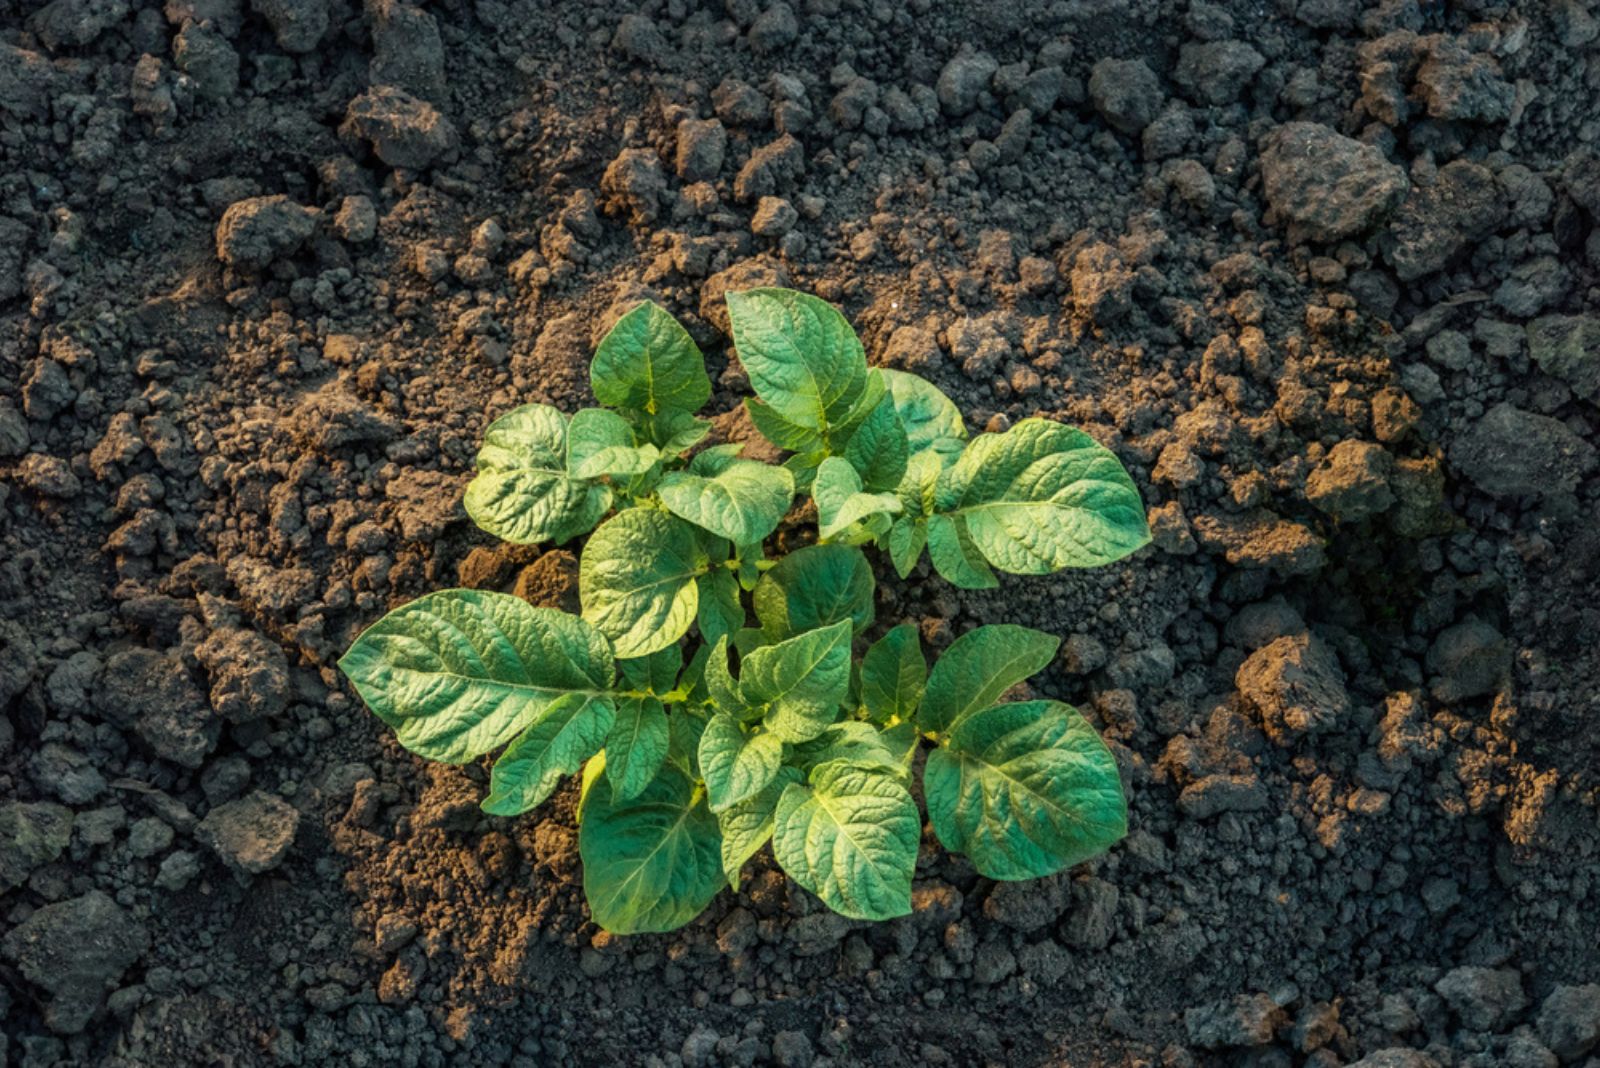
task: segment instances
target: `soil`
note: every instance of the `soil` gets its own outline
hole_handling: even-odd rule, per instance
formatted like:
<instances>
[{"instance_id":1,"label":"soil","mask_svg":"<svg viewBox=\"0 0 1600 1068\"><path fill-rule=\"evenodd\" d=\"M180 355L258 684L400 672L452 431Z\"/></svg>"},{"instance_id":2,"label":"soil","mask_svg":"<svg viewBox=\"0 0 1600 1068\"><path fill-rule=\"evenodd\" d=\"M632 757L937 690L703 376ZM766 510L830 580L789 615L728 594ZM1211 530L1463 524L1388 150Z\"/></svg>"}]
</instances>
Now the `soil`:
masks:
<instances>
[{"instance_id":1,"label":"soil","mask_svg":"<svg viewBox=\"0 0 1600 1068\"><path fill-rule=\"evenodd\" d=\"M0 1L0 997L0 1065L783 1065L1548 1067L1600 1061L1600 18L1587 0L772 0L165 0ZM358 629L403 600L458 582L571 605L571 556L499 548L465 521L459 498L485 421L524 401L583 405L592 343L626 302L651 295L681 317L708 352L722 412L747 390L726 338L721 292L761 282L791 283L837 302L859 327L872 362L918 371L955 396L976 428L1043 414L1079 424L1120 453L1148 501L1156 544L1119 566L959 592L923 570L904 583L880 571L880 626L913 619L936 647L979 622L1023 622L1067 639L1036 690L1080 706L1112 740L1130 789L1132 834L1106 856L1048 881L993 885L928 842L910 917L874 926L836 918L759 857L744 887L675 935L610 939L586 919L569 788L523 819L482 816L485 770L423 765L356 701L332 665Z\"/></svg>"}]
</instances>

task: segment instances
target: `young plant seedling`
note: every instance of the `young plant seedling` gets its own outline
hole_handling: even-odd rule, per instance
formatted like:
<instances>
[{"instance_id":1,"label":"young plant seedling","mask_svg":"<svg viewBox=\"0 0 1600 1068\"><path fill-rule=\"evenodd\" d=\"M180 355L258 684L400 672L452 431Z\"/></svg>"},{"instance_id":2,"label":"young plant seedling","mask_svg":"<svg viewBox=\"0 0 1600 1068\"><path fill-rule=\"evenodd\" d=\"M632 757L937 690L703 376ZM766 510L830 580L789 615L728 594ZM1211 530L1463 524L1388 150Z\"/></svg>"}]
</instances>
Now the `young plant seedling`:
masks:
<instances>
[{"instance_id":1,"label":"young plant seedling","mask_svg":"<svg viewBox=\"0 0 1600 1068\"><path fill-rule=\"evenodd\" d=\"M514 544L565 543L586 535L579 575L580 617L504 594L464 589L438 591L395 609L362 633L339 663L363 699L413 753L441 762L468 763L499 749L483 810L510 818L542 803L566 775L582 772L579 817L585 891L594 921L615 934L671 930L691 921L769 840L779 866L841 915L876 920L907 914L923 822L910 789L917 750L930 745L921 779L929 821L938 840L994 880L1044 877L1100 853L1126 833L1126 805L1116 765L1104 742L1076 710L1056 700L999 701L1007 690L1048 666L1058 637L1012 624L980 626L956 639L930 670L915 626L902 622L873 640L875 577L862 546L883 549L903 579L927 550L937 574L965 589L996 586L995 570L1027 576L1118 561L1149 541L1142 500L1116 457L1081 431L1041 418L970 437L958 407L932 384L910 373L869 367L855 331L833 306L799 291L758 289L727 294L734 346L757 396L744 401L758 431L790 456L781 466L741 458L738 443L696 449L711 427L695 414L712 396L701 352L680 324L653 302L633 307L601 341L590 372L598 407L571 415L530 403L489 425L464 505L479 527ZM817 542L774 560L763 549L800 494L810 493L817 513Z\"/></svg>"}]
</instances>

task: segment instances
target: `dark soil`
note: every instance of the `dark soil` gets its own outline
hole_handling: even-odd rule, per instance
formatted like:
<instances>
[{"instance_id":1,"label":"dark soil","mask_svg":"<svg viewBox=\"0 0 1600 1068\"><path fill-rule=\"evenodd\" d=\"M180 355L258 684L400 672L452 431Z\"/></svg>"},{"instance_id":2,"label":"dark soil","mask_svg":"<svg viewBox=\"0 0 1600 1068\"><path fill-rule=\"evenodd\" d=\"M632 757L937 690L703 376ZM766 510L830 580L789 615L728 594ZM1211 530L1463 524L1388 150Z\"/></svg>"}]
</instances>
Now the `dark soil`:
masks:
<instances>
[{"instance_id":1,"label":"dark soil","mask_svg":"<svg viewBox=\"0 0 1600 1068\"><path fill-rule=\"evenodd\" d=\"M0 1002L0 1065L703 1065L1594 1066L1600 1029L1600 24L1588 0L705 0L438 0L8 0L0 3ZM914 619L936 647L979 622L1018 621L1065 636L1064 655L1035 685L1084 709L1106 732L1127 772L1133 832L1107 856L1049 881L996 886L928 844L910 917L876 926L839 920L759 858L745 887L676 935L617 939L596 933L581 899L571 788L519 820L480 815L484 769L424 766L355 701L332 664L356 632L396 603L457 582L571 601L571 558L499 549L467 523L458 502L483 425L518 402L585 403L591 347L620 304L648 294L681 316L709 354L722 412L746 390L724 336L723 290L776 280L835 300L860 327L871 361L923 373L958 399L976 428L1042 413L1080 424L1120 453L1149 501L1156 545L1118 566L962 593L928 574L880 577L880 622Z\"/></svg>"}]
</instances>

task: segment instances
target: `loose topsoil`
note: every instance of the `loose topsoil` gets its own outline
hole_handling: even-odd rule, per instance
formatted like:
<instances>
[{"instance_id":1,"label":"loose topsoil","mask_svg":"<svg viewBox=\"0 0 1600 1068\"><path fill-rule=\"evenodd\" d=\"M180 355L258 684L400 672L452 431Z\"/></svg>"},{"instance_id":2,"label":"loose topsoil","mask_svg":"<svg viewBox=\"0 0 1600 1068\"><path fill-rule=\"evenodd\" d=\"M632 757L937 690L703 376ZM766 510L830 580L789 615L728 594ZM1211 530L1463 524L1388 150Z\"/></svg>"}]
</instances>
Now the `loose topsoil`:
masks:
<instances>
[{"instance_id":1,"label":"loose topsoil","mask_svg":"<svg viewBox=\"0 0 1600 1068\"><path fill-rule=\"evenodd\" d=\"M1600 1065L1600 19L1588 0L439 0L9 0L0 3L0 987L0 1065L45 1065L1268 1066L1439 1068ZM1117 566L959 592L929 573L879 575L880 626L912 619L935 649L979 622L1018 621L1066 639L1034 690L1080 706L1112 741L1130 793L1132 834L1106 856L1048 881L995 885L927 841L910 917L875 925L838 919L758 856L744 886L675 935L610 939L587 921L569 788L521 819L482 816L483 767L430 767L403 752L332 667L358 630L409 597L457 583L573 606L574 556L501 548L466 523L459 500L484 423L523 401L583 405L592 344L629 301L651 296L682 318L707 352L723 412L748 390L726 340L725 289L791 284L836 301L860 328L871 362L924 374L957 399L976 429L1043 413L1085 427L1127 463L1149 505L1155 545ZM718 420L723 438L751 433L736 413Z\"/></svg>"}]
</instances>

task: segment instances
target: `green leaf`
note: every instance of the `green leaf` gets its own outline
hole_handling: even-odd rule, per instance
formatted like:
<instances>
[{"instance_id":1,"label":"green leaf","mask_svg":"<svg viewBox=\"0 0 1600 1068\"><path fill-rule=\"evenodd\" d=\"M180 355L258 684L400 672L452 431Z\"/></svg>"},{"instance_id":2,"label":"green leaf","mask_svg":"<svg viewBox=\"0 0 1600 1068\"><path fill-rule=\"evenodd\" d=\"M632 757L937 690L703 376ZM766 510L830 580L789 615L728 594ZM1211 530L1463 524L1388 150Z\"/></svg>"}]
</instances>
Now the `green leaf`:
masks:
<instances>
[{"instance_id":1,"label":"green leaf","mask_svg":"<svg viewBox=\"0 0 1600 1068\"><path fill-rule=\"evenodd\" d=\"M682 649L676 643L640 658L626 659L618 661L618 667L624 680L630 688L648 691L656 695L666 694L673 690L683 666Z\"/></svg>"},{"instance_id":2,"label":"green leaf","mask_svg":"<svg viewBox=\"0 0 1600 1068\"><path fill-rule=\"evenodd\" d=\"M908 462L906 472L896 489L896 495L900 499L904 515L922 517L931 516L936 510L937 487L942 469L939 457L933 451L923 451L912 456Z\"/></svg>"},{"instance_id":3,"label":"green leaf","mask_svg":"<svg viewBox=\"0 0 1600 1068\"><path fill-rule=\"evenodd\" d=\"M984 434L970 442L956 463L944 472L938 487L938 510L962 522L970 542L995 568L1016 574L1044 574L1064 568L1097 566L1118 560L1148 543L1150 537L1137 488L1114 455L1080 430L1034 417L1021 422L1002 434Z\"/></svg>"},{"instance_id":4,"label":"green leaf","mask_svg":"<svg viewBox=\"0 0 1600 1068\"><path fill-rule=\"evenodd\" d=\"M584 867L584 890L594 922L613 935L676 930L696 917L725 884L722 868L720 834L716 820L686 774L669 765L634 800L620 801L610 789L596 787L589 797L578 839Z\"/></svg>"},{"instance_id":5,"label":"green leaf","mask_svg":"<svg viewBox=\"0 0 1600 1068\"><path fill-rule=\"evenodd\" d=\"M581 409L572 416L567 428L567 445L566 462L569 475L575 478L586 477L579 473L591 458L603 450L620 449L632 450L636 444L633 431L626 419L614 412L601 408Z\"/></svg>"},{"instance_id":6,"label":"green leaf","mask_svg":"<svg viewBox=\"0 0 1600 1068\"><path fill-rule=\"evenodd\" d=\"M618 699L615 720L604 742L607 780L617 800L626 801L638 796L656 776L666 760L670 743L670 731L668 717L661 702L654 697Z\"/></svg>"},{"instance_id":7,"label":"green leaf","mask_svg":"<svg viewBox=\"0 0 1600 1068\"><path fill-rule=\"evenodd\" d=\"M687 467L689 473L709 478L720 474L736 461L746 445L741 442L731 442L707 447L691 458Z\"/></svg>"},{"instance_id":8,"label":"green leaf","mask_svg":"<svg viewBox=\"0 0 1600 1068\"><path fill-rule=\"evenodd\" d=\"M783 558L759 580L752 597L754 610L764 632L775 641L850 618L857 634L873 623L875 612L874 597L875 579L863 553L857 548L840 545L818 545L802 548Z\"/></svg>"},{"instance_id":9,"label":"green leaf","mask_svg":"<svg viewBox=\"0 0 1600 1068\"><path fill-rule=\"evenodd\" d=\"M916 625L905 623L894 627L868 649L861 663L861 701L871 721L882 726L892 720L908 720L914 715L922 700L928 678L928 671Z\"/></svg>"},{"instance_id":10,"label":"green leaf","mask_svg":"<svg viewBox=\"0 0 1600 1068\"><path fill-rule=\"evenodd\" d=\"M573 472L575 477L583 479L595 479L607 476L620 479L626 479L651 473L661 461L661 453L652 445L647 444L642 446L607 446L587 455Z\"/></svg>"},{"instance_id":11,"label":"green leaf","mask_svg":"<svg viewBox=\"0 0 1600 1068\"><path fill-rule=\"evenodd\" d=\"M931 561L936 571L955 586L967 589L986 589L998 587L998 581L970 538L960 517L936 514L926 520L927 543Z\"/></svg>"},{"instance_id":12,"label":"green leaf","mask_svg":"<svg viewBox=\"0 0 1600 1068\"><path fill-rule=\"evenodd\" d=\"M793 478L786 469L753 461L733 460L712 478L688 472L676 472L665 476L658 489L661 500L672 513L711 532L741 545L763 540L774 531L792 503L794 492Z\"/></svg>"},{"instance_id":13,"label":"green leaf","mask_svg":"<svg viewBox=\"0 0 1600 1068\"><path fill-rule=\"evenodd\" d=\"M914 722L908 721L894 725L881 732L881 741L898 759L905 774L909 775L923 736Z\"/></svg>"},{"instance_id":14,"label":"green leaf","mask_svg":"<svg viewBox=\"0 0 1600 1068\"><path fill-rule=\"evenodd\" d=\"M758 431L772 444L778 448L800 453L808 453L822 450L823 438L817 430L790 422L774 409L757 398L746 398L744 403L752 422Z\"/></svg>"},{"instance_id":15,"label":"green leaf","mask_svg":"<svg viewBox=\"0 0 1600 1068\"><path fill-rule=\"evenodd\" d=\"M753 650L741 663L739 687L741 697L750 707L768 707L764 721L768 730L785 742L803 742L818 735L835 719L849 687L851 631L850 620L843 621Z\"/></svg>"},{"instance_id":16,"label":"green leaf","mask_svg":"<svg viewBox=\"0 0 1600 1068\"><path fill-rule=\"evenodd\" d=\"M770 733L750 733L732 714L720 713L710 718L701 737L698 751L699 761L708 791L711 812L721 812L756 795L774 779L782 761L783 745L780 739Z\"/></svg>"},{"instance_id":17,"label":"green leaf","mask_svg":"<svg viewBox=\"0 0 1600 1068\"><path fill-rule=\"evenodd\" d=\"M914 374L888 369L880 369L907 439L909 453L915 455L930 450L940 458L941 465L954 459L961 451L968 435L960 410L951 399L930 382Z\"/></svg>"},{"instance_id":18,"label":"green leaf","mask_svg":"<svg viewBox=\"0 0 1600 1068\"><path fill-rule=\"evenodd\" d=\"M939 733L951 730L963 716L990 705L1013 686L1044 669L1053 659L1061 641L1052 634L1012 624L978 626L955 640L933 666L918 716L919 727L926 732Z\"/></svg>"},{"instance_id":19,"label":"green leaf","mask_svg":"<svg viewBox=\"0 0 1600 1068\"><path fill-rule=\"evenodd\" d=\"M699 590L695 580L707 570L708 562L691 526L656 509L639 507L620 512L598 528L586 544L580 566L580 597L584 618L613 641L618 657L642 657L677 642L697 616Z\"/></svg>"},{"instance_id":20,"label":"green leaf","mask_svg":"<svg viewBox=\"0 0 1600 1068\"><path fill-rule=\"evenodd\" d=\"M842 455L859 475L865 488L874 492L893 491L903 477L910 452L907 435L897 414L893 397L886 395L872 410L861 424L851 435Z\"/></svg>"},{"instance_id":21,"label":"green leaf","mask_svg":"<svg viewBox=\"0 0 1600 1068\"><path fill-rule=\"evenodd\" d=\"M922 828L916 805L905 786L892 773L835 762L821 765L811 773L809 785L790 784L780 796L774 822L774 851L779 863L793 879L835 911L852 919L883 920L910 913L910 893Z\"/></svg>"},{"instance_id":22,"label":"green leaf","mask_svg":"<svg viewBox=\"0 0 1600 1068\"><path fill-rule=\"evenodd\" d=\"M701 635L706 641L714 642L744 625L745 615L740 599L739 584L733 573L725 568L715 568L698 579L699 594L698 624Z\"/></svg>"},{"instance_id":23,"label":"green leaf","mask_svg":"<svg viewBox=\"0 0 1600 1068\"><path fill-rule=\"evenodd\" d=\"M424 596L387 614L361 634L338 663L364 701L395 732L402 745L421 756L446 763L466 763L504 744L568 693L599 695L611 690L615 678L611 646L601 634L581 620L553 609L537 608L514 596L475 590L447 590Z\"/></svg>"},{"instance_id":24,"label":"green leaf","mask_svg":"<svg viewBox=\"0 0 1600 1068\"><path fill-rule=\"evenodd\" d=\"M898 575L903 579L909 575L920 557L927 542L927 520L919 518L915 519L903 516L894 522L888 536L888 552Z\"/></svg>"},{"instance_id":25,"label":"green leaf","mask_svg":"<svg viewBox=\"0 0 1600 1068\"><path fill-rule=\"evenodd\" d=\"M728 658L729 638L725 636L718 639L711 650L704 677L709 699L715 709L742 719L748 718L749 707L740 693L740 688L730 671Z\"/></svg>"},{"instance_id":26,"label":"green leaf","mask_svg":"<svg viewBox=\"0 0 1600 1068\"><path fill-rule=\"evenodd\" d=\"M592 529L611 506L613 492L604 485L571 478L567 466L567 418L555 408L532 403L516 409L489 424L476 460L477 473L465 490L464 506L469 516L482 530L515 544L532 544L548 540L561 543Z\"/></svg>"},{"instance_id":27,"label":"green leaf","mask_svg":"<svg viewBox=\"0 0 1600 1068\"><path fill-rule=\"evenodd\" d=\"M672 411L691 413L702 407L711 397L711 384L705 369L703 356L690 335L672 315L653 302L644 301L622 316L600 342L591 365L591 385L597 401L609 407L634 410L652 416ZM665 438L654 443L665 444Z\"/></svg>"},{"instance_id":28,"label":"green leaf","mask_svg":"<svg viewBox=\"0 0 1600 1068\"><path fill-rule=\"evenodd\" d=\"M610 696L572 693L554 702L529 726L515 738L495 762L491 772L491 791L480 804L483 811L494 815L515 816L537 806L551 794L563 776L577 772L583 763L602 748L613 725L616 708Z\"/></svg>"},{"instance_id":29,"label":"green leaf","mask_svg":"<svg viewBox=\"0 0 1600 1068\"><path fill-rule=\"evenodd\" d=\"M581 824L590 794L597 782L601 781L605 770L606 756L603 750L584 763L580 778L579 796L575 814L577 823Z\"/></svg>"},{"instance_id":30,"label":"green leaf","mask_svg":"<svg viewBox=\"0 0 1600 1068\"><path fill-rule=\"evenodd\" d=\"M731 807L717 816L722 836L721 853L724 873L735 892L739 889L741 868L772 836L775 810L779 799L788 785L801 782L803 777L798 770L786 766L780 768L773 780L755 796Z\"/></svg>"},{"instance_id":31,"label":"green leaf","mask_svg":"<svg viewBox=\"0 0 1600 1068\"><path fill-rule=\"evenodd\" d=\"M980 874L996 880L1021 880L1049 876L1102 852L1127 834L1126 805L1115 760L1094 729L1069 705L1041 700L998 705L969 714L956 724L943 745L930 753L924 769L924 786L930 821L939 840L952 851L966 854Z\"/></svg>"},{"instance_id":32,"label":"green leaf","mask_svg":"<svg viewBox=\"0 0 1600 1068\"><path fill-rule=\"evenodd\" d=\"M828 762L844 762L858 767L885 770L899 776L907 775L909 768L897 746L899 742L868 723L854 720L833 723L815 738L794 747L789 763L807 772Z\"/></svg>"},{"instance_id":33,"label":"green leaf","mask_svg":"<svg viewBox=\"0 0 1600 1068\"><path fill-rule=\"evenodd\" d=\"M901 507L899 499L892 494L871 494L863 492L860 476L847 460L837 457L828 457L819 466L812 491L817 507L819 519L819 535L824 542L838 539L852 544L858 540L850 536L851 528L866 520L899 512Z\"/></svg>"},{"instance_id":34,"label":"green leaf","mask_svg":"<svg viewBox=\"0 0 1600 1068\"><path fill-rule=\"evenodd\" d=\"M669 410L643 420L645 438L658 444L661 454L672 456L680 455L696 445L710 433L712 425L709 421L698 418L681 411Z\"/></svg>"},{"instance_id":35,"label":"green leaf","mask_svg":"<svg viewBox=\"0 0 1600 1068\"><path fill-rule=\"evenodd\" d=\"M695 781L702 777L698 761L699 742L707 722L707 717L701 710L688 706L676 706L668 717L669 727L669 737L668 762Z\"/></svg>"},{"instance_id":36,"label":"green leaf","mask_svg":"<svg viewBox=\"0 0 1600 1068\"><path fill-rule=\"evenodd\" d=\"M862 346L848 322L833 306L813 296L785 289L766 288L726 294L736 352L759 398L787 422L818 432L825 440L836 425L842 423L867 382L867 367Z\"/></svg>"}]
</instances>

